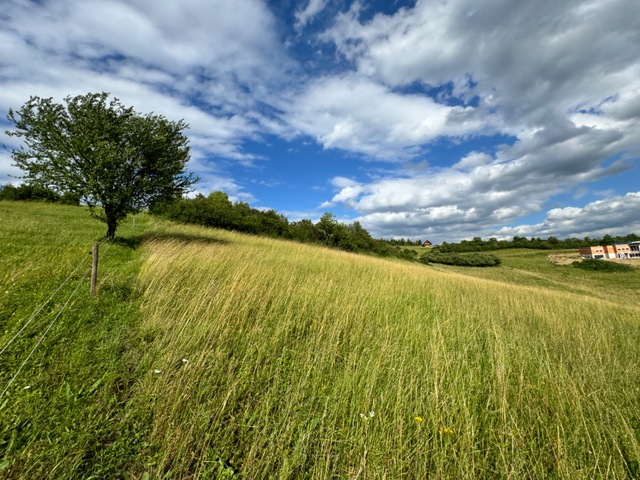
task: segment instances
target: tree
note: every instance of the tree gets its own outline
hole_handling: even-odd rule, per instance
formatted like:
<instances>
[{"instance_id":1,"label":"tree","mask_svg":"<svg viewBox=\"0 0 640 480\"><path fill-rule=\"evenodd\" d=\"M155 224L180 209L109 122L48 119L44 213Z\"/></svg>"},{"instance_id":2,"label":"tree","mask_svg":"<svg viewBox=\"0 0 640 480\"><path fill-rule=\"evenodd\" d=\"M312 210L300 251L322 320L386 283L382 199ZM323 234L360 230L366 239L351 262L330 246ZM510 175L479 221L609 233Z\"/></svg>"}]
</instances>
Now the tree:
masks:
<instances>
[{"instance_id":1,"label":"tree","mask_svg":"<svg viewBox=\"0 0 640 480\"><path fill-rule=\"evenodd\" d=\"M348 232L348 236L344 243L344 249L355 252L362 251L368 252L373 250L374 246L374 241L369 233L358 221L354 221L353 223L347 226Z\"/></svg>"},{"instance_id":2,"label":"tree","mask_svg":"<svg viewBox=\"0 0 640 480\"><path fill-rule=\"evenodd\" d=\"M602 245L611 245L615 243L615 240L613 236L609 234L605 234L602 238L601 241Z\"/></svg>"},{"instance_id":3,"label":"tree","mask_svg":"<svg viewBox=\"0 0 640 480\"><path fill-rule=\"evenodd\" d=\"M320 234L320 237L324 245L335 248L340 246L343 241L348 238L349 232L346 226L338 221L332 213L328 212L322 215L316 226Z\"/></svg>"},{"instance_id":4,"label":"tree","mask_svg":"<svg viewBox=\"0 0 640 480\"><path fill-rule=\"evenodd\" d=\"M155 202L181 197L197 179L191 174L184 174L189 157L188 139L182 133L187 126L182 120L175 122L154 114L141 115L129 107L123 106L117 98L108 102L109 93L102 92L73 97L66 97L63 104L55 103L52 99L33 96L17 111L9 110L8 119L15 124L16 130L5 132L10 136L23 138L25 145L11 152L16 166L26 172L27 183L50 188L61 194L75 195L90 207L92 214L107 223L106 239L113 240L118 225L127 215L148 207Z\"/></svg>"},{"instance_id":5,"label":"tree","mask_svg":"<svg viewBox=\"0 0 640 480\"><path fill-rule=\"evenodd\" d=\"M321 240L321 233L311 220L303 219L296 222L292 222L289 226L289 234L292 239L300 242L311 243L319 243Z\"/></svg>"}]
</instances>

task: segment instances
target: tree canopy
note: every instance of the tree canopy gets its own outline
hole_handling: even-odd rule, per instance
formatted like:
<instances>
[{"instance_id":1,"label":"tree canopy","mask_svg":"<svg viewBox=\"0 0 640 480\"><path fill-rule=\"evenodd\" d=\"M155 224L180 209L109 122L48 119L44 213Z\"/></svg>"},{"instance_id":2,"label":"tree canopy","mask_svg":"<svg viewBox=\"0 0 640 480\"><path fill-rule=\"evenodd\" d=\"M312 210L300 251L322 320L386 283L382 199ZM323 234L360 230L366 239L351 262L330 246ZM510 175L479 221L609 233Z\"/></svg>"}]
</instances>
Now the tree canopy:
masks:
<instances>
[{"instance_id":1,"label":"tree canopy","mask_svg":"<svg viewBox=\"0 0 640 480\"><path fill-rule=\"evenodd\" d=\"M8 119L15 124L15 129L6 132L9 136L22 137L25 144L11 153L16 166L24 170L27 183L52 189L58 193L74 195L91 208L93 214L107 223L107 239L113 239L119 222L129 214L150 206L155 202L181 197L197 179L191 174L185 174L186 165L190 157L187 137L182 132L188 127L184 121L170 121L161 115L136 113L133 108L122 105L118 99L109 100L109 93L102 92L64 98L64 104L55 103L52 98L31 97L18 111L9 110Z\"/></svg>"}]
</instances>

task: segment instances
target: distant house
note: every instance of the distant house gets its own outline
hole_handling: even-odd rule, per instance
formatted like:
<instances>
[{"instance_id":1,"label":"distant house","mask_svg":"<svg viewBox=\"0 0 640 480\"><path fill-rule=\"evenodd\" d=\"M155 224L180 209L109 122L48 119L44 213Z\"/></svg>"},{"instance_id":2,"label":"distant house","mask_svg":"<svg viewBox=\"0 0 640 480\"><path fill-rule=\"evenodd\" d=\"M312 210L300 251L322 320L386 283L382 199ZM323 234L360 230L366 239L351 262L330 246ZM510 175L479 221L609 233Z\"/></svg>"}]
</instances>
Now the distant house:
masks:
<instances>
[{"instance_id":1,"label":"distant house","mask_svg":"<svg viewBox=\"0 0 640 480\"><path fill-rule=\"evenodd\" d=\"M580 254L582 258L603 259L623 259L640 258L640 242L631 242L628 244L618 244L603 246L596 246L580 248Z\"/></svg>"},{"instance_id":2,"label":"distant house","mask_svg":"<svg viewBox=\"0 0 640 480\"><path fill-rule=\"evenodd\" d=\"M426 247L428 248L432 247L432 242L428 241L430 240L425 240L427 241L423 242L422 247Z\"/></svg>"},{"instance_id":3,"label":"distant house","mask_svg":"<svg viewBox=\"0 0 640 480\"><path fill-rule=\"evenodd\" d=\"M585 259L591 258L594 259L604 259L605 257L604 248L601 246L592 246L580 248L579 252L582 258Z\"/></svg>"}]
</instances>

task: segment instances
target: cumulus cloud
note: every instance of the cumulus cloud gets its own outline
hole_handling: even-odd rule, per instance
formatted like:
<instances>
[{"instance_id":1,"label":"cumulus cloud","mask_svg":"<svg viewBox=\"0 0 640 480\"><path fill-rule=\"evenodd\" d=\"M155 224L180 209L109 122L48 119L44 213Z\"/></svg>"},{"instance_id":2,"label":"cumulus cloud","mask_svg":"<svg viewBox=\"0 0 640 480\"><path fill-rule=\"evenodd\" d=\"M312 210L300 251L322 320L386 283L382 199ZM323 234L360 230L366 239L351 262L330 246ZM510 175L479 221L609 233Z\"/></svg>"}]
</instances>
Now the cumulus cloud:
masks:
<instances>
[{"instance_id":1,"label":"cumulus cloud","mask_svg":"<svg viewBox=\"0 0 640 480\"><path fill-rule=\"evenodd\" d=\"M292 65L277 37L274 17L261 0L187 0L179 4L169 1L154 2L153 9L144 1L100 0L85 1L73 0L30 2L8 0L0 20L0 40L6 48L0 49L0 115L5 116L8 108L18 109L31 95L50 97L60 101L66 96L106 90L138 111L159 113L171 118L183 118L190 126L188 133L192 150L191 168L213 187L219 185L219 177L207 178L209 174L202 159L213 156L249 165L259 156L245 150L244 143L282 129L281 121L266 116L260 111L266 92L278 92L275 88ZM0 158L0 174L12 171L7 155Z\"/></svg>"},{"instance_id":2,"label":"cumulus cloud","mask_svg":"<svg viewBox=\"0 0 640 480\"><path fill-rule=\"evenodd\" d=\"M480 6L468 0L445 2L419 0L413 9L402 9L393 16L378 15L368 23L360 23L356 9L342 15L325 37L334 41L340 51L355 64L358 72L394 88L415 82L435 86L454 83L453 95L463 100L477 98L481 112L501 118L501 131L525 142L527 132L534 129L553 132L577 120L576 112L598 112L591 116L593 130L602 129L615 131L627 137L637 137L640 96L640 64L634 52L640 48L635 25L640 16L633 0L618 0L610 2L539 2L534 5L520 2L487 1ZM627 122L614 122L616 114ZM576 121L577 126L584 125L584 121ZM473 127L468 133L477 133Z\"/></svg>"},{"instance_id":3,"label":"cumulus cloud","mask_svg":"<svg viewBox=\"0 0 640 480\"><path fill-rule=\"evenodd\" d=\"M17 185L21 183L20 177L24 174L22 171L16 167L12 166L12 161L10 155L4 152L0 152L0 186L7 184L12 184Z\"/></svg>"},{"instance_id":4,"label":"cumulus cloud","mask_svg":"<svg viewBox=\"0 0 640 480\"><path fill-rule=\"evenodd\" d=\"M499 225L506 225L542 210L549 198L554 195L570 191L574 186L624 171L630 166L623 161L615 161L606 166L599 165L608 156L607 152L592 151L593 145L573 141L574 136L559 136L553 148L532 151L517 145L506 147L494 157L480 152L472 152L450 168L429 168L424 172L407 176L386 176L364 183L332 182L338 190L329 204L342 204L354 210L360 215L358 220L378 236L395 236L399 235L419 237L428 233L435 238L451 239L452 234L457 240L474 236L481 232L490 233Z\"/></svg>"},{"instance_id":5,"label":"cumulus cloud","mask_svg":"<svg viewBox=\"0 0 640 480\"><path fill-rule=\"evenodd\" d=\"M331 21L328 0L310 0L288 10L292 36L282 31L282 22L263 0L186 0L179 3L161 0L150 6L142 0L45 0L38 2L6 0L0 20L0 115L23 104L30 95L61 98L91 91L108 91L138 111L185 119L189 126L193 170L202 177L201 192L221 188L237 199L254 199L225 168L212 168L211 159L245 167L266 159L261 149L249 149L248 144L265 144L273 135L286 142L312 138L329 155L338 154L351 163L366 160L364 180L335 172L333 195L318 202L323 209L339 205L352 209L363 225L377 235L464 237L516 226L520 218L543 211L554 196L561 193L592 201L595 182L636 169L640 152L640 39L637 33L640 15L636 0L581 0L524 2L456 0L420 0L393 13L369 15L371 6L357 0ZM8 155L0 153L0 181L12 172ZM544 231L555 229L557 212L550 211L546 223L536 226ZM332 26L316 38L312 23ZM293 55L310 45L318 48L301 59ZM451 146L448 156L434 154L441 145ZM587 206L563 214L580 216ZM606 201L597 208L615 208Z\"/></svg>"},{"instance_id":6,"label":"cumulus cloud","mask_svg":"<svg viewBox=\"0 0 640 480\"><path fill-rule=\"evenodd\" d=\"M418 0L414 8L404 8L392 16L378 14L369 22L361 23L358 8L339 15L333 28L323 34L326 40L334 42L339 51L352 62L359 73L392 87L419 83L436 86L454 83L453 94L465 101L476 97L485 113L499 111L504 130L517 135L521 130L535 126L544 128L564 119L569 112L595 108L607 101L611 112L616 109L624 116L637 119L639 105L640 65L634 52L640 48L636 25L640 17L634 0L554 2L549 0L533 3L490 0L479 4L470 0L442 2Z\"/></svg>"},{"instance_id":7,"label":"cumulus cloud","mask_svg":"<svg viewBox=\"0 0 640 480\"><path fill-rule=\"evenodd\" d=\"M397 93L381 84L361 75L330 76L312 80L290 105L284 107L286 121L301 132L314 137L326 149L336 148L362 154L368 157L389 160L415 157L422 146L442 136L453 137L475 134L484 128L487 133L492 131L487 117L480 118L475 115L473 107L449 106L438 103L428 96Z\"/></svg>"},{"instance_id":8,"label":"cumulus cloud","mask_svg":"<svg viewBox=\"0 0 640 480\"><path fill-rule=\"evenodd\" d=\"M479 232L539 211L554 194L583 188L591 182L636 168L640 151L640 61L635 52L640 51L640 37L636 34L640 11L632 0L554 2L547 0L533 4L520 2L455 0L447 2L418 0L413 8L402 8L393 15L378 14L363 22L359 3L341 14L324 36L353 67L352 78L359 78L357 87L349 88L344 76L330 90L350 92L334 103L331 94L319 89L328 100L324 118L313 123L319 140L327 147L336 146L385 158L427 155L423 147L437 138L486 137L499 133L514 140L489 152L473 151L429 172L406 177L396 174L357 187L342 187L331 201L347 205L361 215L360 221L380 235L394 235L398 232L434 233L434 224L443 232ZM408 101L394 115L375 115L381 97L397 95ZM417 83L427 88L444 88L444 98L394 93ZM359 91L369 100L359 102ZM429 127L421 129L420 116ZM450 108L452 102L463 107Z\"/></svg>"},{"instance_id":9,"label":"cumulus cloud","mask_svg":"<svg viewBox=\"0 0 640 480\"><path fill-rule=\"evenodd\" d=\"M334 27L325 34L348 59L352 60L360 72L379 79L388 85L404 85L416 81L439 86L453 80L460 94L480 94L485 102L494 103L510 109L509 115L537 110L544 117L553 101L560 112L572 105L603 100L616 91L637 86L637 57L632 50L619 46L639 43L636 33L638 10L634 0L589 1L570 0L565 2L546 0L534 3L491 0L479 4L471 0L457 0L446 2L418 0L414 8L404 8L392 16L378 14L370 22L361 23L357 8L339 16Z\"/></svg>"},{"instance_id":10,"label":"cumulus cloud","mask_svg":"<svg viewBox=\"0 0 640 480\"><path fill-rule=\"evenodd\" d=\"M622 235L640 231L640 218L637 213L640 209L640 192L630 192L623 196L618 196L590 203L581 208L575 207L556 208L548 211L546 217L541 223L533 225L521 225L514 227L505 227L499 230L498 234L505 236L555 236L561 238L575 237L580 238L585 236Z\"/></svg>"},{"instance_id":11,"label":"cumulus cloud","mask_svg":"<svg viewBox=\"0 0 640 480\"><path fill-rule=\"evenodd\" d=\"M227 73L241 77L244 82L258 82L255 73L261 73L260 83L264 82L264 75L278 75L278 68L268 68L269 63L263 57L268 54L275 62L284 57L275 34L274 17L260 0L218 0L214 2L199 0L188 0L178 4L166 0L156 1L151 9L145 1L93 0L89 2L77 0L47 1L42 4L33 4L9 0L11 8L4 9L9 32L14 32L18 35L8 35L16 46L25 41L50 56L62 56L85 65L98 61L111 60L115 63L120 60L131 59L142 65L155 67L164 72L183 74L191 68L210 72Z\"/></svg>"}]
</instances>

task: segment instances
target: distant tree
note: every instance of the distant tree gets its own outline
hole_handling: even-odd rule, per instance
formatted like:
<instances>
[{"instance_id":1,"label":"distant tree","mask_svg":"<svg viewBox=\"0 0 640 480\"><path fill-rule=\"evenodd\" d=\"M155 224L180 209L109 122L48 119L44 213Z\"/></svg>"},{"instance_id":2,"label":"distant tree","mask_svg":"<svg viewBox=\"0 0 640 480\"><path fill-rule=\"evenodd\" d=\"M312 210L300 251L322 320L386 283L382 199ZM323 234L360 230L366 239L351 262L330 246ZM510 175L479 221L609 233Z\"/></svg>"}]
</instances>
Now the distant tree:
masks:
<instances>
[{"instance_id":1,"label":"distant tree","mask_svg":"<svg viewBox=\"0 0 640 480\"><path fill-rule=\"evenodd\" d=\"M615 241L614 237L609 234L606 234L602 237L601 242L604 245L611 245L615 243Z\"/></svg>"},{"instance_id":2,"label":"distant tree","mask_svg":"<svg viewBox=\"0 0 640 480\"><path fill-rule=\"evenodd\" d=\"M449 243L445 241L444 240L440 246L435 248L434 250L436 250L442 253L446 253L451 252L453 251L452 244Z\"/></svg>"},{"instance_id":3,"label":"distant tree","mask_svg":"<svg viewBox=\"0 0 640 480\"><path fill-rule=\"evenodd\" d=\"M333 213L327 212L322 215L320 220L316 225L316 227L319 232L322 243L327 246L332 247L337 247L348 238L349 232L346 226L338 221Z\"/></svg>"},{"instance_id":4,"label":"distant tree","mask_svg":"<svg viewBox=\"0 0 640 480\"><path fill-rule=\"evenodd\" d=\"M265 211L255 210L257 216L258 224L257 233L272 237L278 237L282 238L288 236L288 221L285 216L278 214L275 210L272 209Z\"/></svg>"},{"instance_id":5,"label":"distant tree","mask_svg":"<svg viewBox=\"0 0 640 480\"><path fill-rule=\"evenodd\" d=\"M299 221L290 223L288 235L291 239L301 242L308 243L319 243L321 240L321 234L311 220L305 219Z\"/></svg>"},{"instance_id":6,"label":"distant tree","mask_svg":"<svg viewBox=\"0 0 640 480\"><path fill-rule=\"evenodd\" d=\"M60 200L60 196L53 190L37 185L27 185L23 184L16 187L10 184L7 184L0 188L0 200L29 201L33 201L56 202Z\"/></svg>"},{"instance_id":7,"label":"distant tree","mask_svg":"<svg viewBox=\"0 0 640 480\"><path fill-rule=\"evenodd\" d=\"M230 200L227 194L221 191L216 191L209 194L206 199L207 212L208 216L206 225L210 227L221 228L231 230L238 223L236 220L232 202Z\"/></svg>"},{"instance_id":8,"label":"distant tree","mask_svg":"<svg viewBox=\"0 0 640 480\"><path fill-rule=\"evenodd\" d=\"M366 229L357 221L347 226L347 236L341 243L339 247L345 250L356 252L369 252L374 250L374 240Z\"/></svg>"},{"instance_id":9,"label":"distant tree","mask_svg":"<svg viewBox=\"0 0 640 480\"><path fill-rule=\"evenodd\" d=\"M80 198L70 193L59 195L56 191L36 185L21 184L17 187L9 184L0 187L0 200L27 201L57 202L67 205L79 205Z\"/></svg>"},{"instance_id":10,"label":"distant tree","mask_svg":"<svg viewBox=\"0 0 640 480\"><path fill-rule=\"evenodd\" d=\"M252 234L260 234L260 216L261 212L255 209L251 208L247 202L241 202L237 201L233 203L232 208L235 220L235 224L234 229L241 232Z\"/></svg>"},{"instance_id":11,"label":"distant tree","mask_svg":"<svg viewBox=\"0 0 640 480\"><path fill-rule=\"evenodd\" d=\"M563 248L577 248L581 247L583 242L580 239L572 237L571 238L565 239L563 242Z\"/></svg>"},{"instance_id":12,"label":"distant tree","mask_svg":"<svg viewBox=\"0 0 640 480\"><path fill-rule=\"evenodd\" d=\"M26 146L12 151L14 163L25 172L27 183L54 189L57 193L80 199L90 207L93 215L107 223L107 239L114 239L117 226L129 213L134 213L162 199L179 198L198 179L184 173L189 157L188 139L182 133L187 126L183 121L173 122L162 116L150 114L142 115L121 104L118 99L108 100L109 94L105 92L65 98L64 104L55 103L51 98L32 97L17 111L9 110L8 119L15 124L15 130L7 131L8 136L22 137Z\"/></svg>"}]
</instances>

